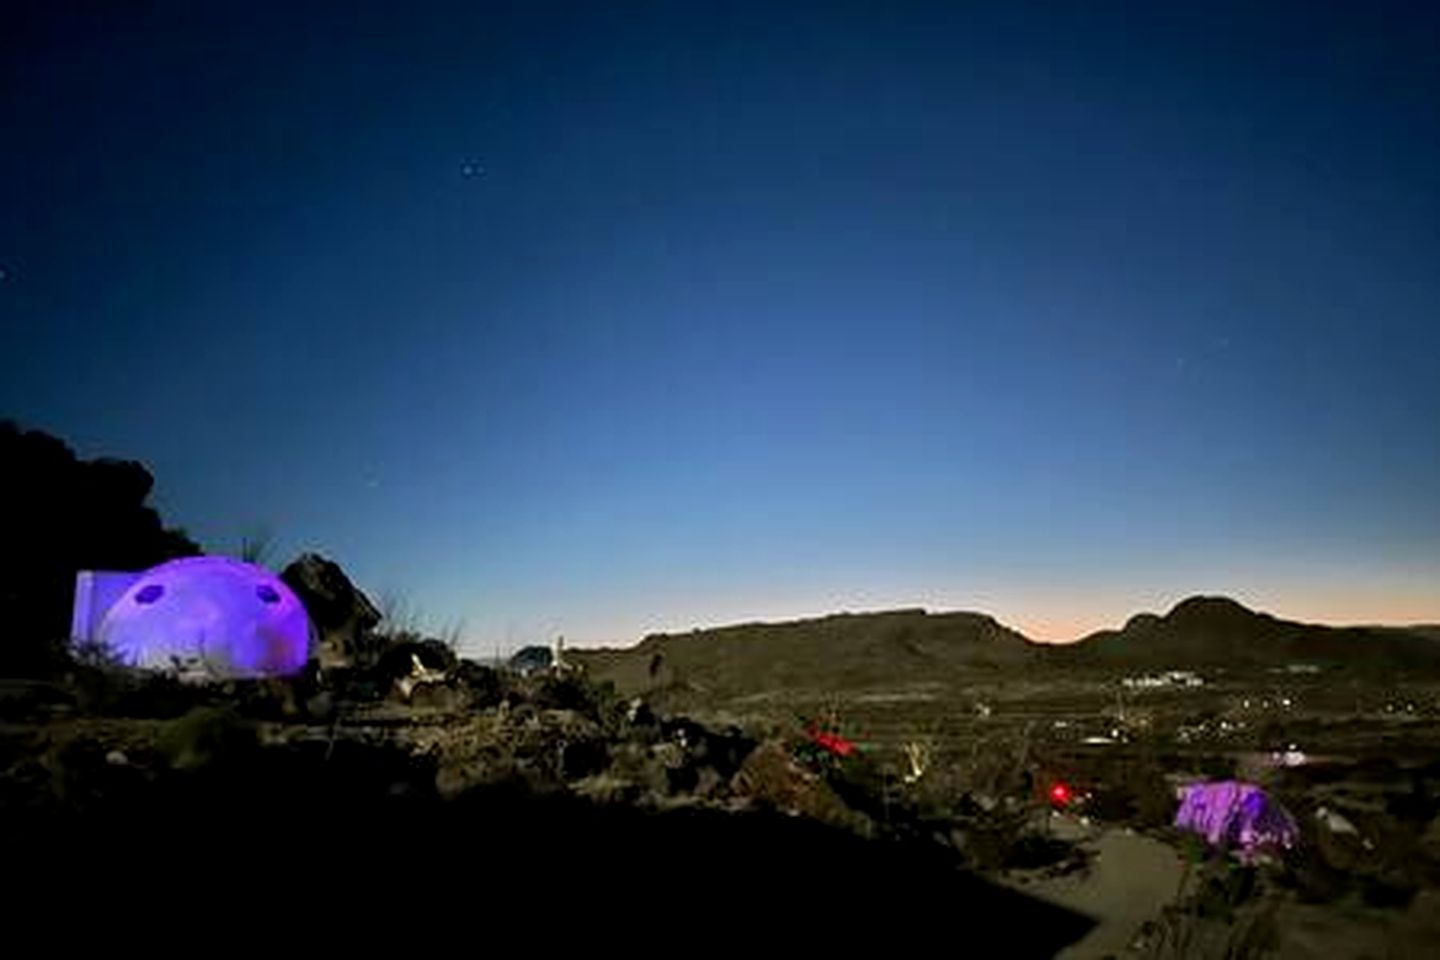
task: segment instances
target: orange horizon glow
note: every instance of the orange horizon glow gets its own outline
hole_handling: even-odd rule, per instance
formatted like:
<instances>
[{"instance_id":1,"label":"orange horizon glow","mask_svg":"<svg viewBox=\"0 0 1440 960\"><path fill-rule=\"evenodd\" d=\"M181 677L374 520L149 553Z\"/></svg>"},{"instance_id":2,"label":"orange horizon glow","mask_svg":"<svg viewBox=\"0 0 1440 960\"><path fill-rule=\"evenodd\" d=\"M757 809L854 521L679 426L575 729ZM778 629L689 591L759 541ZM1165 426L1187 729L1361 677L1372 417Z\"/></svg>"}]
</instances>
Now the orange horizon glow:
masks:
<instances>
[{"instance_id":1,"label":"orange horizon glow","mask_svg":"<svg viewBox=\"0 0 1440 960\"><path fill-rule=\"evenodd\" d=\"M683 625L675 623L629 631L622 629L587 634L560 632L565 636L567 645L577 648L604 648L621 649L637 644L650 635L677 635L749 624L775 624L815 619L841 612L856 614L877 613L896 608L875 608L794 615L752 616L721 620L688 622ZM1165 610L1137 610L1128 615L1107 619L1068 621L1033 618L1013 618L992 614L1000 624L1018 632L1033 642L1051 644L1073 643L1100 631L1120 629L1133 613L1149 612L1164 614ZM1403 619L1371 617L1341 618L1333 619L1259 609L1258 613L1269 613L1283 620L1329 627L1369 626L1399 628L1440 625L1440 612ZM937 607L926 607L929 614L961 612ZM963 612L987 613L990 611L968 610Z\"/></svg>"},{"instance_id":2,"label":"orange horizon glow","mask_svg":"<svg viewBox=\"0 0 1440 960\"><path fill-rule=\"evenodd\" d=\"M1072 643L1099 631L1119 629L1136 613L1165 614L1185 598L1198 595L1227 596L1254 611L1290 621L1333 627L1356 626L1403 627L1440 624L1440 601L1417 589L1382 590L1353 587L1349 589L1279 589L1263 592L1214 589L1175 594L1147 591L1125 596L1101 596L1096 592L1037 595L979 591L971 603L887 594L851 598L851 603L832 596L806 603L791 602L694 604L692 609L705 610L704 615L688 617L676 610L647 619L638 630L630 619L611 614L603 624L591 621L596 632L575 630L570 642L577 646L627 647L652 634L678 634L752 623L780 623L818 618L839 613L870 613L920 607L930 613L971 612L986 614L1031 640L1044 643Z\"/></svg>"}]
</instances>

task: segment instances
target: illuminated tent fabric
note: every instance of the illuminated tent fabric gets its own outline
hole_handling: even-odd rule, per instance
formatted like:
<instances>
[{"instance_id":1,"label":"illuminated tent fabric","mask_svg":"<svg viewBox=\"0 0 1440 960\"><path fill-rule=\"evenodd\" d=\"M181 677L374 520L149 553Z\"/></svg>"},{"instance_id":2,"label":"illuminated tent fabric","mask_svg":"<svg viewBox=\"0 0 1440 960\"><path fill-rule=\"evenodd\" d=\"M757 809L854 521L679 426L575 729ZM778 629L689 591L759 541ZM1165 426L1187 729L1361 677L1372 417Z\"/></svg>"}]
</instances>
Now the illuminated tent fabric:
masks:
<instances>
[{"instance_id":1,"label":"illuminated tent fabric","mask_svg":"<svg viewBox=\"0 0 1440 960\"><path fill-rule=\"evenodd\" d=\"M311 655L312 628L304 606L290 588L266 568L222 556L176 559L143 572L105 614L97 630L97 639L124 663L143 668L179 671L217 678L234 678L290 675L302 670Z\"/></svg>"},{"instance_id":2,"label":"illuminated tent fabric","mask_svg":"<svg viewBox=\"0 0 1440 960\"><path fill-rule=\"evenodd\" d=\"M1251 855L1265 849L1288 848L1295 844L1299 831L1291 816L1258 785L1237 781L1217 781L1192 784L1184 789L1175 821L1176 827L1204 835L1210 845L1220 848L1237 848L1244 855Z\"/></svg>"}]
</instances>

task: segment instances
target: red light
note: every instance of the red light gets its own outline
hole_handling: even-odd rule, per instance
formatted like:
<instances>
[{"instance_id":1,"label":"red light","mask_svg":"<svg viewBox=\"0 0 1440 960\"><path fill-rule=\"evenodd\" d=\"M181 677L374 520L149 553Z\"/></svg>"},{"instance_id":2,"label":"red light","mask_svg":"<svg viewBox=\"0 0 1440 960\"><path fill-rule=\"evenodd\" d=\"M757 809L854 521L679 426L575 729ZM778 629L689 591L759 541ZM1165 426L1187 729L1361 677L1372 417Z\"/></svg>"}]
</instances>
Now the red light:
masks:
<instances>
[{"instance_id":1,"label":"red light","mask_svg":"<svg viewBox=\"0 0 1440 960\"><path fill-rule=\"evenodd\" d=\"M1051 788L1049 793L1051 801L1058 806L1063 806L1068 804L1071 799L1072 795L1070 788L1065 783L1056 783Z\"/></svg>"},{"instance_id":2,"label":"red light","mask_svg":"<svg viewBox=\"0 0 1440 960\"><path fill-rule=\"evenodd\" d=\"M818 730L812 727L809 732L812 741L829 752L840 757L848 757L857 752L858 748L853 742L836 733Z\"/></svg>"}]
</instances>

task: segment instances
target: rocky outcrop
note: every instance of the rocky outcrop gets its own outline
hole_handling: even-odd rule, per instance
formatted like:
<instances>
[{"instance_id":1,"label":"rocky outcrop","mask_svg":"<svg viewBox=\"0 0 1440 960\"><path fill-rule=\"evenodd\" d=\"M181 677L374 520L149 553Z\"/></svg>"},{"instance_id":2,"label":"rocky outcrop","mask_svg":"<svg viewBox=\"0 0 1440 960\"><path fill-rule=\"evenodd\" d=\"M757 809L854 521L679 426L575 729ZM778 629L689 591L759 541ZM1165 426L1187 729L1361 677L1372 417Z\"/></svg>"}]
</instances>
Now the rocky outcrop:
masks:
<instances>
[{"instance_id":1,"label":"rocky outcrop","mask_svg":"<svg viewBox=\"0 0 1440 960\"><path fill-rule=\"evenodd\" d=\"M737 795L748 798L759 806L860 832L864 826L864 817L846 804L824 778L796 762L791 753L782 742L772 741L761 745L747 756L733 779L731 788Z\"/></svg>"},{"instance_id":2,"label":"rocky outcrop","mask_svg":"<svg viewBox=\"0 0 1440 960\"><path fill-rule=\"evenodd\" d=\"M370 666L380 652L372 641L372 633L382 618L380 611L351 581L338 564L316 553L304 553L285 567L279 576L301 599L317 631L319 663L322 668Z\"/></svg>"},{"instance_id":3,"label":"rocky outcrop","mask_svg":"<svg viewBox=\"0 0 1440 960\"><path fill-rule=\"evenodd\" d=\"M1396 628L1334 627L1290 621L1249 609L1228 597L1194 596L1180 602L1163 616L1145 613L1132 616L1122 630L1099 631L1075 643L1055 648L1050 659L1054 664L1099 665L1120 669L1197 669L1257 670L1301 664L1358 670L1440 670L1440 645L1422 633Z\"/></svg>"},{"instance_id":4,"label":"rocky outcrop","mask_svg":"<svg viewBox=\"0 0 1440 960\"><path fill-rule=\"evenodd\" d=\"M21 675L47 670L65 646L72 609L76 574L82 570L140 571L175 558L201 554L200 547L179 530L165 528L157 512L145 504L155 481L140 462L107 458L81 460L62 440L38 430L23 430L13 422L0 420L0 528L4 531L4 549L0 551L0 602L6 614L6 642L0 649L0 674Z\"/></svg>"}]
</instances>

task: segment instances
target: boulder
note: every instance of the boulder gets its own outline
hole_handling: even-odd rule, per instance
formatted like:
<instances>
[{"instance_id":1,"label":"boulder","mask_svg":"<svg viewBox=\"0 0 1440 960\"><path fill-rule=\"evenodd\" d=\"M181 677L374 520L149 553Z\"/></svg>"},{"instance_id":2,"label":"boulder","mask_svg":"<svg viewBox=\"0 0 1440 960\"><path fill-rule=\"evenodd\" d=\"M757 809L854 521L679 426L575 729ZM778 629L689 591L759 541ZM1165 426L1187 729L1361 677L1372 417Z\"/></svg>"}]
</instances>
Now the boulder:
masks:
<instances>
[{"instance_id":1,"label":"boulder","mask_svg":"<svg viewBox=\"0 0 1440 960\"><path fill-rule=\"evenodd\" d=\"M371 633L383 617L371 600L353 584L338 564L316 553L305 553L285 567L279 576L301 599L317 631L319 665L325 669L353 666L369 666L379 651L371 649Z\"/></svg>"},{"instance_id":2,"label":"boulder","mask_svg":"<svg viewBox=\"0 0 1440 960\"><path fill-rule=\"evenodd\" d=\"M859 831L864 829L866 818L849 808L823 778L798 764L782 742L770 741L759 746L747 756L730 784L731 791L738 796L749 798L758 806L777 810L795 816L804 816L829 824Z\"/></svg>"}]
</instances>

